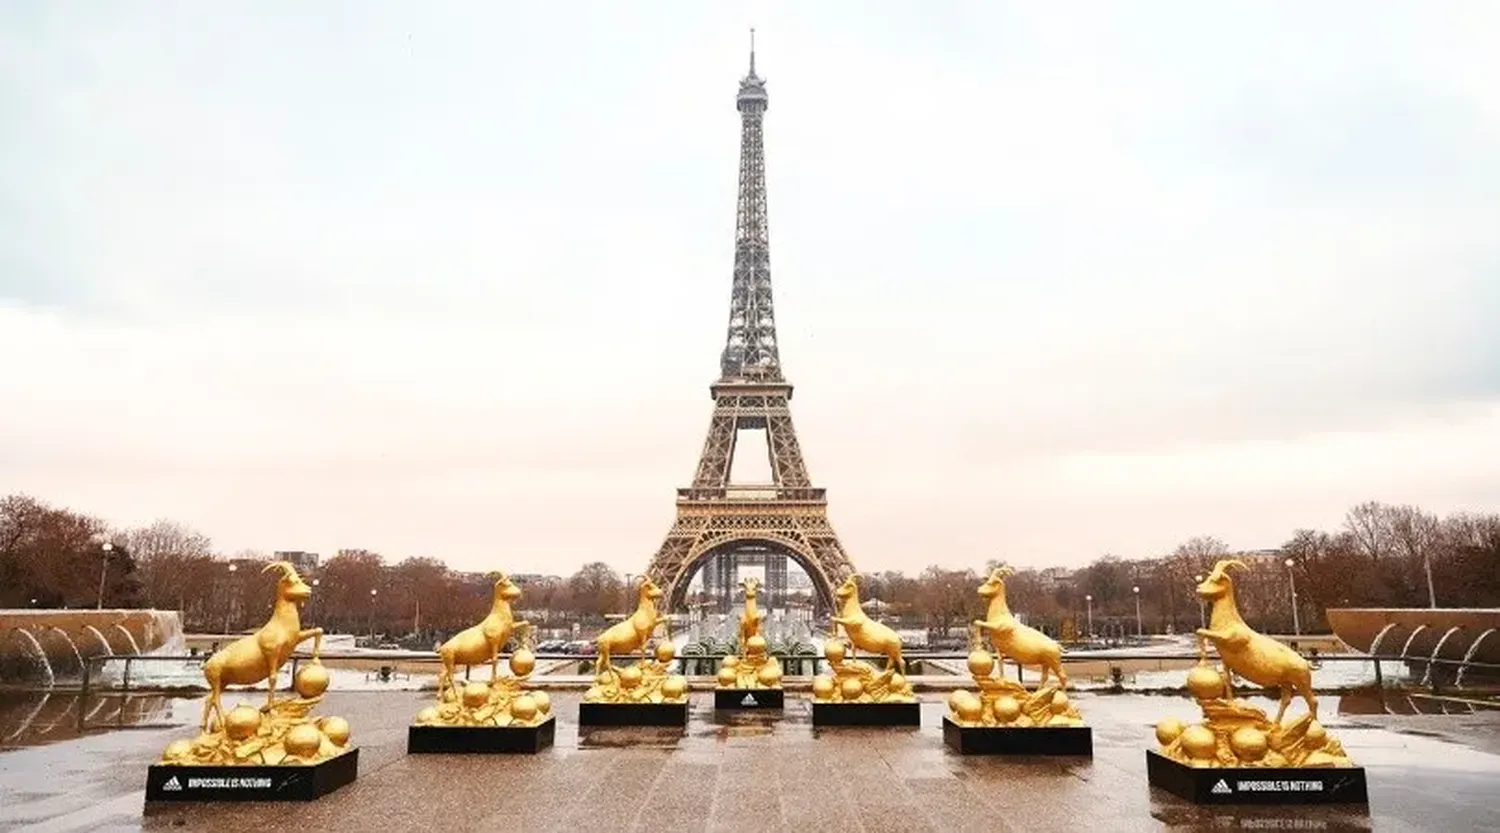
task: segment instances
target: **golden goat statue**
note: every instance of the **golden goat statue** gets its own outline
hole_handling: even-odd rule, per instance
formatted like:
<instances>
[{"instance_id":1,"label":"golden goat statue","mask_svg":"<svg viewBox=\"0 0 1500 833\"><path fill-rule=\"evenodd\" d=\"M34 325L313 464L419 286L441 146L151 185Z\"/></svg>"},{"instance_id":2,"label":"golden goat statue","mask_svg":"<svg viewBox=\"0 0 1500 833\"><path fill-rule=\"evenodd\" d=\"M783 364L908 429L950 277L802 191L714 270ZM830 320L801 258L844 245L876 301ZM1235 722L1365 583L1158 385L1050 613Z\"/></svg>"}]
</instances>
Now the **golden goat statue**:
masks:
<instances>
[{"instance_id":1,"label":"golden goat statue","mask_svg":"<svg viewBox=\"0 0 1500 833\"><path fill-rule=\"evenodd\" d=\"M863 611L859 597L855 574L851 574L835 591L835 598L839 605L839 614L832 617L832 624L843 628L853 648L872 653L885 655L889 660L888 668L904 676L906 669L902 653L902 644L899 636L888 626L870 619Z\"/></svg>"},{"instance_id":2,"label":"golden goat statue","mask_svg":"<svg viewBox=\"0 0 1500 833\"><path fill-rule=\"evenodd\" d=\"M760 626L766 615L764 611L758 609L757 601L759 585L759 580L753 577L747 577L742 580L745 596L745 606L740 619L739 632L740 643L742 648L747 644L750 638L760 634Z\"/></svg>"},{"instance_id":3,"label":"golden goat statue","mask_svg":"<svg viewBox=\"0 0 1500 833\"><path fill-rule=\"evenodd\" d=\"M663 593L649 577L641 576L638 589L638 602L635 611L626 619L609 627L597 637L598 662L597 666L600 671L609 671L612 654L627 654L638 651L645 659L645 648L659 624L657 601Z\"/></svg>"},{"instance_id":4,"label":"golden goat statue","mask_svg":"<svg viewBox=\"0 0 1500 833\"><path fill-rule=\"evenodd\" d=\"M510 604L522 595L522 590L503 573L498 573L494 586L491 610L479 623L458 633L441 645L438 651L443 665L438 682L438 693L440 701L446 692L456 696L455 675L456 666L462 664L467 667L488 662L491 668L491 680L497 679L499 654L515 629L530 627L528 622L514 620Z\"/></svg>"},{"instance_id":5,"label":"golden goat statue","mask_svg":"<svg viewBox=\"0 0 1500 833\"><path fill-rule=\"evenodd\" d=\"M255 633L236 640L212 655L203 665L203 673L211 691L204 704L201 729L204 733L212 731L211 719L216 718L222 721L224 714L221 701L222 692L228 685L252 685L265 680L268 686L266 712L274 705L278 671L301 642L313 638L313 661L318 662L323 632L321 628L302 629L297 609L311 597L311 589L301 578L292 563L279 561L268 564L262 571L280 570L276 599L270 619Z\"/></svg>"},{"instance_id":6,"label":"golden goat statue","mask_svg":"<svg viewBox=\"0 0 1500 833\"><path fill-rule=\"evenodd\" d=\"M989 601L985 619L973 621L973 626L989 633L997 658L1001 663L1006 656L1023 666L1038 666L1042 670L1038 686L1045 686L1050 672L1058 678L1059 686L1065 688L1067 684L1067 677L1061 662L1062 648L1059 643L1042 633L1018 621L1008 607L1004 578L1014 572L1010 567L1000 567L993 570L987 579L978 589L978 593Z\"/></svg>"},{"instance_id":7,"label":"golden goat statue","mask_svg":"<svg viewBox=\"0 0 1500 833\"><path fill-rule=\"evenodd\" d=\"M1295 690L1305 701L1313 719L1317 718L1317 702L1312 690L1310 665L1307 660L1290 647L1255 631L1245 622L1239 613L1229 572L1231 568L1246 569L1246 565L1238 559L1219 560L1195 591L1202 597L1213 602L1208 627L1197 629L1200 657L1206 661L1206 642L1212 641L1226 670L1263 687L1280 689L1280 704L1274 723L1280 724ZM1229 673L1223 675L1226 696L1233 698Z\"/></svg>"}]
</instances>

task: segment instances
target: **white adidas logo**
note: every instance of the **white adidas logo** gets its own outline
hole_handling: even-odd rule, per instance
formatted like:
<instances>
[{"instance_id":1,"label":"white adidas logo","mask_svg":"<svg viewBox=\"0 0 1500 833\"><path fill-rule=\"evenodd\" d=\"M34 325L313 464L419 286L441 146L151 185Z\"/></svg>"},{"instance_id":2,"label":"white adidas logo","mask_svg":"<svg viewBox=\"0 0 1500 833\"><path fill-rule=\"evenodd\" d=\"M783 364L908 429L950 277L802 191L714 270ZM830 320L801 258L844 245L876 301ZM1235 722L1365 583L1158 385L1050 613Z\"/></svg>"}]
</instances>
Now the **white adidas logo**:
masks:
<instances>
[{"instance_id":1,"label":"white adidas logo","mask_svg":"<svg viewBox=\"0 0 1500 833\"><path fill-rule=\"evenodd\" d=\"M162 791L181 791L183 788L177 777L174 775L165 782L162 787Z\"/></svg>"},{"instance_id":2,"label":"white adidas logo","mask_svg":"<svg viewBox=\"0 0 1500 833\"><path fill-rule=\"evenodd\" d=\"M1224 779L1220 779L1211 789L1211 793L1216 794L1229 794L1233 792L1232 788L1227 783Z\"/></svg>"}]
</instances>

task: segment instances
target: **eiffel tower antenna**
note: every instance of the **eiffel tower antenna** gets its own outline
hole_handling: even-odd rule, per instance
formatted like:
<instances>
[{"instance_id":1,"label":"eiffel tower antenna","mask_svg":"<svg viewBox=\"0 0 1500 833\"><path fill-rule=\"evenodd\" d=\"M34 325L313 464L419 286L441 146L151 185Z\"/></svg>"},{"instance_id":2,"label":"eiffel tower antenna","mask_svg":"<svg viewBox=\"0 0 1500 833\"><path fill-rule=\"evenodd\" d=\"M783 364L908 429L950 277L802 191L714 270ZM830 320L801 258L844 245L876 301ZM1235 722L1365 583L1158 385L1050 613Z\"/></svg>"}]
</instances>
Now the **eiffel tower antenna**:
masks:
<instances>
[{"instance_id":1,"label":"eiffel tower antenna","mask_svg":"<svg viewBox=\"0 0 1500 833\"><path fill-rule=\"evenodd\" d=\"M770 266L763 124L769 101L764 80L756 74L752 29L750 69L740 83L735 103L741 117L741 142L730 313L718 380L710 388L715 405L708 432L691 487L678 489L676 520L647 571L665 592L668 609L682 609L690 577L701 568L705 570L705 589L720 596L720 607L727 609L739 564L758 561L766 566L763 597L768 608L786 604L786 559L795 560L811 578L820 606L832 607L832 589L854 571L828 519L825 489L812 487L789 409L793 386L784 379L776 332ZM730 483L730 474L740 430L764 430L770 458L771 483L748 487Z\"/></svg>"}]
</instances>

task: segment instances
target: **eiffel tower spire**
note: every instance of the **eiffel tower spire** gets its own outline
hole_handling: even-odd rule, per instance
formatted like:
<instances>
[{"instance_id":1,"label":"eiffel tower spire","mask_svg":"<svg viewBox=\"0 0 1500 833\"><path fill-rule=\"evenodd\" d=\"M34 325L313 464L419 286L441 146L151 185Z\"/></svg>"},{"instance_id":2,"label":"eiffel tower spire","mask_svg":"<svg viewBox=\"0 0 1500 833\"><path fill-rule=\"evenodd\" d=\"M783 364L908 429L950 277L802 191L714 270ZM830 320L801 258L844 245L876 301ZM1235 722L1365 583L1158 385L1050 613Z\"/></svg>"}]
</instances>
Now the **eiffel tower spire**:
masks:
<instances>
[{"instance_id":1,"label":"eiffel tower spire","mask_svg":"<svg viewBox=\"0 0 1500 833\"><path fill-rule=\"evenodd\" d=\"M741 80L736 101L741 117L741 142L733 277L729 320L725 347L721 355L721 380L752 379L759 381L780 381L782 377L775 325L773 296L769 260L769 240L763 132L763 119L769 103L764 80L755 73L754 32L752 28L748 74Z\"/></svg>"}]
</instances>

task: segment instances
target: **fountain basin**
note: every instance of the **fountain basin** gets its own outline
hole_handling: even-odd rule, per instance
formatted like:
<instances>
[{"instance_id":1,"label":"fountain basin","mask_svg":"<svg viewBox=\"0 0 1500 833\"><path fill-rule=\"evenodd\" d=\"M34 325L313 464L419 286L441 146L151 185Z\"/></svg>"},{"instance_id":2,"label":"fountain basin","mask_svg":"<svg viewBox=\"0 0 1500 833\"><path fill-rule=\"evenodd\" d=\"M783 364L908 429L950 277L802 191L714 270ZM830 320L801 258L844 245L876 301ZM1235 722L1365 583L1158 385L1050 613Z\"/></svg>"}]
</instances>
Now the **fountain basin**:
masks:
<instances>
[{"instance_id":1,"label":"fountain basin","mask_svg":"<svg viewBox=\"0 0 1500 833\"><path fill-rule=\"evenodd\" d=\"M1500 665L1500 609L1410 608L1370 608L1366 609L1327 609L1327 618L1334 633L1354 650L1382 657L1426 660L1430 658L1461 660Z\"/></svg>"},{"instance_id":2,"label":"fountain basin","mask_svg":"<svg viewBox=\"0 0 1500 833\"><path fill-rule=\"evenodd\" d=\"M183 636L178 612L136 609L53 610L3 609L0 613L0 683L32 683L49 686L60 680L81 677L85 661L95 657L183 650Z\"/></svg>"}]
</instances>

